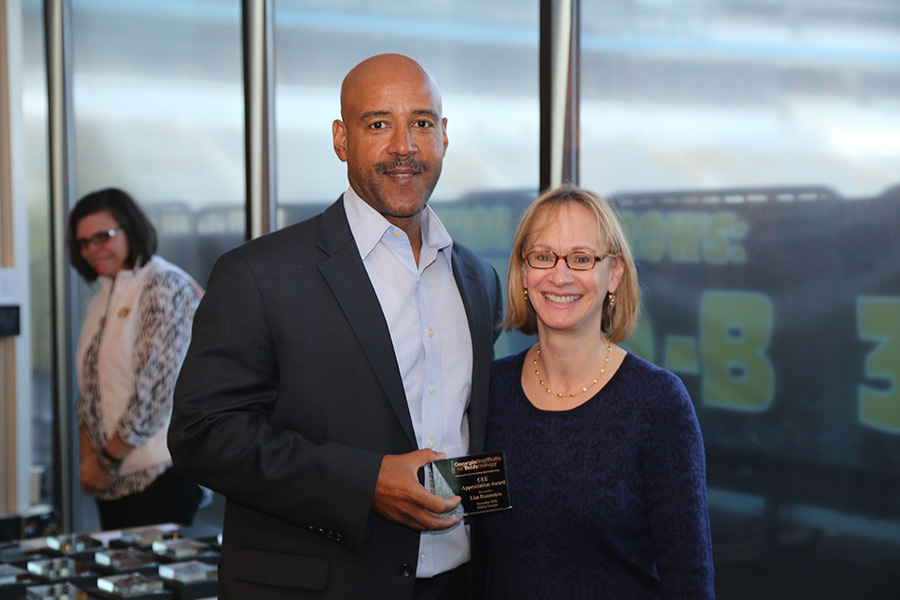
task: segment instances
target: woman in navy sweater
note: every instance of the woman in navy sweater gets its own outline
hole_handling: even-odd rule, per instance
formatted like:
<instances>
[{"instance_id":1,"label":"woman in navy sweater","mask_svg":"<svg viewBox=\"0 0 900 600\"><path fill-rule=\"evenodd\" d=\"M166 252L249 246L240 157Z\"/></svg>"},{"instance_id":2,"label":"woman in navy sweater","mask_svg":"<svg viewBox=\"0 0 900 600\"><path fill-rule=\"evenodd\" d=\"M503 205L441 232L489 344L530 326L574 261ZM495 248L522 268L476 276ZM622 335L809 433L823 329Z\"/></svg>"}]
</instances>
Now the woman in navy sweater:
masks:
<instances>
[{"instance_id":1,"label":"woman in navy sweater","mask_svg":"<svg viewBox=\"0 0 900 600\"><path fill-rule=\"evenodd\" d=\"M486 450L505 450L512 510L483 516L487 549L487 594L489 599L710 599L714 597L711 545L705 487L705 461L701 434L691 400L680 378L614 345L633 334L640 303L635 264L618 216L606 200L589 191L566 186L546 192L527 210L516 233L509 268L506 328L538 335L538 343L523 352L497 361L493 364Z\"/></svg>"}]
</instances>

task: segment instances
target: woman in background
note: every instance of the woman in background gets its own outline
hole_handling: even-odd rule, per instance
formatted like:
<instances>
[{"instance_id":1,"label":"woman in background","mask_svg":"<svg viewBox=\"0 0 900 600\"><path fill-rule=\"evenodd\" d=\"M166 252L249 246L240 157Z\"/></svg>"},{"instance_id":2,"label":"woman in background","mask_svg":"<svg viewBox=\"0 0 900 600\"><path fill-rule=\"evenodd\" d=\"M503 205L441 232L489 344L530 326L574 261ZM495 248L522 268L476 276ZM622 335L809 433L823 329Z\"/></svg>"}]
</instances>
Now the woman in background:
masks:
<instances>
[{"instance_id":1,"label":"woman in background","mask_svg":"<svg viewBox=\"0 0 900 600\"><path fill-rule=\"evenodd\" d=\"M515 236L508 277L507 328L538 335L538 343L521 353L493 362L486 448L505 451L512 510L485 516L488 599L708 599L714 597L711 544L705 488L705 460L701 434L691 401L680 378L616 346L632 335L639 311L639 289L634 261L618 217L608 201L587 190L566 186L545 192L524 214Z\"/></svg>"},{"instance_id":2,"label":"woman in background","mask_svg":"<svg viewBox=\"0 0 900 600\"><path fill-rule=\"evenodd\" d=\"M88 194L77 203L69 216L67 241L72 265L89 284L99 280L99 289L89 306L81 331L76 357L80 397L76 408L79 422L81 468L79 477L82 488L96 498L101 525L105 530L168 522L191 524L201 498L201 489L174 470L166 444L166 432L171 414L174 384L190 340L192 319L202 293L200 286L182 270L155 255L157 243L155 228L131 197L121 190L111 188Z\"/></svg>"}]
</instances>

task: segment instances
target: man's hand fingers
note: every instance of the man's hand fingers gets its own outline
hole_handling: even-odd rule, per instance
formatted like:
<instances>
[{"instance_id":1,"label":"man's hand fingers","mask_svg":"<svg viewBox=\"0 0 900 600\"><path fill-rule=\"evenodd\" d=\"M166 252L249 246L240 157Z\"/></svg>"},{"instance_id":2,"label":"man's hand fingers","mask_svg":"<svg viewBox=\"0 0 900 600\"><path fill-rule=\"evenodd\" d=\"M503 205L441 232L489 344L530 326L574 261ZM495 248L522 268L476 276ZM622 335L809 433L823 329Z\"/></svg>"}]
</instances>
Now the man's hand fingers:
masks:
<instances>
[{"instance_id":1,"label":"man's hand fingers","mask_svg":"<svg viewBox=\"0 0 900 600\"><path fill-rule=\"evenodd\" d=\"M441 515L454 509L459 503L459 498L444 499L428 492L419 482L417 476L418 469L436 460L444 459L445 454L426 449L400 455L386 455L383 459L372 503L372 511L393 522L398 523L419 531L448 529L459 521L458 517Z\"/></svg>"}]
</instances>

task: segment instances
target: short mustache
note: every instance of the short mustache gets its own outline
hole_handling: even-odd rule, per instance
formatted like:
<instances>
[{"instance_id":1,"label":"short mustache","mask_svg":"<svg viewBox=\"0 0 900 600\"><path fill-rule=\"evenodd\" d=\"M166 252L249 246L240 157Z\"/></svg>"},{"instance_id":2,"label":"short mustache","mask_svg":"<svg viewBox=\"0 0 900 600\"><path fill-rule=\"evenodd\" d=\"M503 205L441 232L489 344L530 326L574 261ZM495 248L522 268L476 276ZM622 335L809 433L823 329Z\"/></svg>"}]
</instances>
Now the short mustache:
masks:
<instances>
[{"instance_id":1,"label":"short mustache","mask_svg":"<svg viewBox=\"0 0 900 600\"><path fill-rule=\"evenodd\" d=\"M385 174L387 171L397 169L403 168L415 170L417 172L424 172L428 170L428 166L423 162L413 157L395 157L389 162L380 162L375 164L375 171L379 174Z\"/></svg>"}]
</instances>

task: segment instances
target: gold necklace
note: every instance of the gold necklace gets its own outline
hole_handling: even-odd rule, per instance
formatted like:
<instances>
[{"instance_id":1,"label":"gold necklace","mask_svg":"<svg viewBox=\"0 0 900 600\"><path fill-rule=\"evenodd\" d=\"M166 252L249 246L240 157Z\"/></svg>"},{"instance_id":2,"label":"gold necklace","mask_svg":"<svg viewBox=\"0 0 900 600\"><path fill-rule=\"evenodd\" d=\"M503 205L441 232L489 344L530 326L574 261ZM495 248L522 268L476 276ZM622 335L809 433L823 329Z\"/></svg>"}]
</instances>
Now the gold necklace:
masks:
<instances>
[{"instance_id":1,"label":"gold necklace","mask_svg":"<svg viewBox=\"0 0 900 600\"><path fill-rule=\"evenodd\" d=\"M541 377L538 367L538 362L541 352L539 345L536 351L536 355L533 361L533 365L535 368L535 374L539 380L540 384L548 394L554 395L560 398L567 397L574 397L582 393L586 392L589 388L598 383L599 380L604 374L610 358L611 348L611 344L608 343L607 348L607 354L605 360L604 366L601 368L600 373L591 383L584 387L582 387L580 391L567 394L561 393L553 393Z\"/></svg>"}]
</instances>

